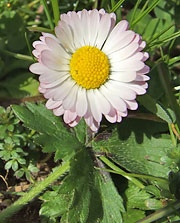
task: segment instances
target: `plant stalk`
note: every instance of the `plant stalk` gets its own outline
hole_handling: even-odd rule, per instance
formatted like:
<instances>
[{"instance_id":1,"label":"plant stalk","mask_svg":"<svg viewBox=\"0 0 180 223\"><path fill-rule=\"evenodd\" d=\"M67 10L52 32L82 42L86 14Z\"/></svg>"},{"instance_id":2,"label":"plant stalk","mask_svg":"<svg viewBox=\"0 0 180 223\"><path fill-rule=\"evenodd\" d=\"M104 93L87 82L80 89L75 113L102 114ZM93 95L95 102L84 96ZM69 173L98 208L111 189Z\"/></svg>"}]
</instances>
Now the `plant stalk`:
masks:
<instances>
[{"instance_id":1,"label":"plant stalk","mask_svg":"<svg viewBox=\"0 0 180 223\"><path fill-rule=\"evenodd\" d=\"M66 163L60 166L44 180L38 183L29 191L25 193L23 197L20 198L15 202L0 213L0 223L6 223L8 218L9 218L21 209L22 209L24 205L25 205L41 193L45 188L51 184L56 180L70 168L70 164L68 160Z\"/></svg>"},{"instance_id":2,"label":"plant stalk","mask_svg":"<svg viewBox=\"0 0 180 223\"><path fill-rule=\"evenodd\" d=\"M3 55L7 55L13 57L17 59L25 60L29 61L34 62L33 58L30 56L21 54L15 53L5 50L0 49L0 53L5 54Z\"/></svg>"},{"instance_id":3,"label":"plant stalk","mask_svg":"<svg viewBox=\"0 0 180 223\"><path fill-rule=\"evenodd\" d=\"M60 14L59 9L58 0L51 0L52 7L53 11L54 19L55 26L59 25L58 24L59 19L60 21Z\"/></svg>"}]
</instances>

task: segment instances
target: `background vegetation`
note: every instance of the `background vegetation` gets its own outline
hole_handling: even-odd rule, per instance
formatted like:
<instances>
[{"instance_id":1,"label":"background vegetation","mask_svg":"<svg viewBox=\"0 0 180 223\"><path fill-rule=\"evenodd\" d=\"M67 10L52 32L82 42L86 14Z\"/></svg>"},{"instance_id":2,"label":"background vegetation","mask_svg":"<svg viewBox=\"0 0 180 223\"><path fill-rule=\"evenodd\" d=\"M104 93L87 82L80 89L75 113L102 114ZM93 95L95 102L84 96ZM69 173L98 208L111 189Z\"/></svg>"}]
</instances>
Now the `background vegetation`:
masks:
<instances>
[{"instance_id":1,"label":"background vegetation","mask_svg":"<svg viewBox=\"0 0 180 223\"><path fill-rule=\"evenodd\" d=\"M180 222L180 167L180 106L180 37L179 27L180 23L180 2L176 0L110 0L77 0L46 1L34 0L0 0L0 7L0 208L5 211L0 212L0 222L28 222L55 223L60 222L79 223L115 223L156 222L160 223L173 222ZM32 48L32 42L38 39L41 31L52 32L60 13L65 13L71 10L79 11L85 8L88 10L94 8L103 8L108 12L115 12L117 16L117 22L126 18L130 24L130 28L142 35L147 44L146 50L151 55L147 63L151 68L148 94L138 97L139 107L138 111L129 113L128 117L118 124L111 124L103 120L99 132L95 135L91 134L83 121L73 130L64 125L62 119L54 115L44 107L45 100L38 92L38 77L28 71L28 66L35 61L31 54Z\"/></svg>"}]
</instances>

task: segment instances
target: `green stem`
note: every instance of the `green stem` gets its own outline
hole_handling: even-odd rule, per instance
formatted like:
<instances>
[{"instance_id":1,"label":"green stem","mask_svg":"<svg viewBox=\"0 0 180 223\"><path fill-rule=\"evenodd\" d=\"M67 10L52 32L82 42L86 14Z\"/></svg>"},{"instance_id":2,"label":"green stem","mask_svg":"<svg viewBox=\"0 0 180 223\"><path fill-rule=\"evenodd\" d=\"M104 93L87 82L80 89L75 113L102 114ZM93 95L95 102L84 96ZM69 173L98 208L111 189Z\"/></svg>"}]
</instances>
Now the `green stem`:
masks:
<instances>
[{"instance_id":1,"label":"green stem","mask_svg":"<svg viewBox=\"0 0 180 223\"><path fill-rule=\"evenodd\" d=\"M127 176L128 177L134 177L146 179L153 180L168 184L169 182L168 180L161 178L153 176L140 174L126 173L125 170L123 174L121 169L121 172L113 170L101 168L95 167L95 168L100 170L103 171L109 172L112 173L119 174L125 177Z\"/></svg>"},{"instance_id":2,"label":"green stem","mask_svg":"<svg viewBox=\"0 0 180 223\"><path fill-rule=\"evenodd\" d=\"M38 183L28 192L26 192L24 196L20 198L10 206L4 210L0 213L0 223L6 223L6 220L9 218L18 211L25 205L42 192L48 186L54 182L56 180L70 168L70 164L71 163L67 162L65 164L60 166L43 181L42 181Z\"/></svg>"},{"instance_id":3,"label":"green stem","mask_svg":"<svg viewBox=\"0 0 180 223\"><path fill-rule=\"evenodd\" d=\"M167 98L171 108L175 113L176 117L176 122L177 120L178 127L180 127L180 108L172 91L171 85L168 77L168 73L165 67L161 62L158 67L158 70L161 81L164 87L164 89L166 93Z\"/></svg>"},{"instance_id":4,"label":"green stem","mask_svg":"<svg viewBox=\"0 0 180 223\"><path fill-rule=\"evenodd\" d=\"M44 32L54 34L54 30L53 32L51 29L49 29L42 27L33 27L29 26L26 28L30 31L35 32Z\"/></svg>"},{"instance_id":5,"label":"green stem","mask_svg":"<svg viewBox=\"0 0 180 223\"><path fill-rule=\"evenodd\" d=\"M15 53L5 50L0 49L0 53L10 56L11 56L17 59L26 60L33 62L34 62L34 61L31 56L29 56L21 54Z\"/></svg>"},{"instance_id":6,"label":"green stem","mask_svg":"<svg viewBox=\"0 0 180 223\"><path fill-rule=\"evenodd\" d=\"M55 26L59 25L58 24L59 19L60 21L60 14L59 9L58 0L51 0L53 11Z\"/></svg>"},{"instance_id":7,"label":"green stem","mask_svg":"<svg viewBox=\"0 0 180 223\"><path fill-rule=\"evenodd\" d=\"M142 189L145 187L140 181L131 176L127 176L127 173L118 167L110 161L110 160L103 156L100 156L100 159L108 166L114 170L118 172L118 174L120 174L132 182L137 186Z\"/></svg>"},{"instance_id":8,"label":"green stem","mask_svg":"<svg viewBox=\"0 0 180 223\"><path fill-rule=\"evenodd\" d=\"M180 208L180 200L172 204L167 206L167 207L160 209L154 213L146 217L145 218L138 221L135 223L150 223L155 221L163 217L167 216L171 214Z\"/></svg>"},{"instance_id":9,"label":"green stem","mask_svg":"<svg viewBox=\"0 0 180 223\"><path fill-rule=\"evenodd\" d=\"M27 32L25 32L25 38L29 52L29 53L31 56L33 61L35 62L34 56L33 56L31 47L27 34Z\"/></svg>"},{"instance_id":10,"label":"green stem","mask_svg":"<svg viewBox=\"0 0 180 223\"><path fill-rule=\"evenodd\" d=\"M46 0L41 0L42 2L42 4L43 6L48 20L51 30L55 30L54 29L53 21L52 21L50 13L47 5Z\"/></svg>"},{"instance_id":11,"label":"green stem","mask_svg":"<svg viewBox=\"0 0 180 223\"><path fill-rule=\"evenodd\" d=\"M110 14L112 12L115 12L122 4L125 0L119 0L121 1L117 2L116 6L115 4L114 7L110 10Z\"/></svg>"},{"instance_id":12,"label":"green stem","mask_svg":"<svg viewBox=\"0 0 180 223\"><path fill-rule=\"evenodd\" d=\"M137 1L134 7L130 20L130 24L131 24L135 17L137 9L139 5L142 0L137 0Z\"/></svg>"}]
</instances>

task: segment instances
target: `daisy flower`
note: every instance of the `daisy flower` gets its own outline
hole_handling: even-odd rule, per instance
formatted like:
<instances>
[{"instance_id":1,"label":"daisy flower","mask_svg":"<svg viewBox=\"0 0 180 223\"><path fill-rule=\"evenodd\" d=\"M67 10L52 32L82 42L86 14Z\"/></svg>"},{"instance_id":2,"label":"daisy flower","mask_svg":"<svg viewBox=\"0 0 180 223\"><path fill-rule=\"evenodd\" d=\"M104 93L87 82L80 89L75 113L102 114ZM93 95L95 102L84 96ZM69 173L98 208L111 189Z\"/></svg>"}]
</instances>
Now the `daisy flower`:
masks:
<instances>
[{"instance_id":1,"label":"daisy flower","mask_svg":"<svg viewBox=\"0 0 180 223\"><path fill-rule=\"evenodd\" d=\"M77 12L72 11L62 15L57 27L55 27L55 35L47 33L42 33L40 40L33 43L33 54L39 61L31 65L29 70L33 73L40 75L39 79L40 83L39 90L47 99L46 107L53 110L53 113L57 116L63 116L64 122L73 127L77 125L83 117L86 123L93 131L97 131L102 119L103 114L110 123L121 122L122 118L127 116L127 109L136 110L138 105L135 100L137 95L141 95L145 93L148 86L146 82L150 78L144 74L149 73L149 67L145 65L144 61L148 60L148 53L142 51L146 44L142 39L140 35L128 29L128 23L125 19L116 24L116 17L114 13L106 13L104 9L98 10L96 9L88 11L84 10Z\"/></svg>"}]
</instances>

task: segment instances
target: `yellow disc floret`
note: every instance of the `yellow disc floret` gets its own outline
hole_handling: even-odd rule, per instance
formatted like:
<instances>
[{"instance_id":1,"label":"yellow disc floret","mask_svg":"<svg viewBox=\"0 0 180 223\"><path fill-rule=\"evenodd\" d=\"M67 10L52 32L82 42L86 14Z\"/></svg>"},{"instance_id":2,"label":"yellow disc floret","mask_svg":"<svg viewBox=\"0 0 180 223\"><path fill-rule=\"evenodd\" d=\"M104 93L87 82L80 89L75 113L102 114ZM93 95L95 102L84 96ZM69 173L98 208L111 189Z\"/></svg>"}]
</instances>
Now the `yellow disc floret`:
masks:
<instances>
[{"instance_id":1,"label":"yellow disc floret","mask_svg":"<svg viewBox=\"0 0 180 223\"><path fill-rule=\"evenodd\" d=\"M86 46L79 48L72 56L70 63L70 72L72 76L72 77L77 83L79 85L87 89L93 89L98 88L103 84L105 83L109 76L109 71L110 67L108 59L106 55L101 51L98 48L90 46Z\"/></svg>"}]
</instances>

